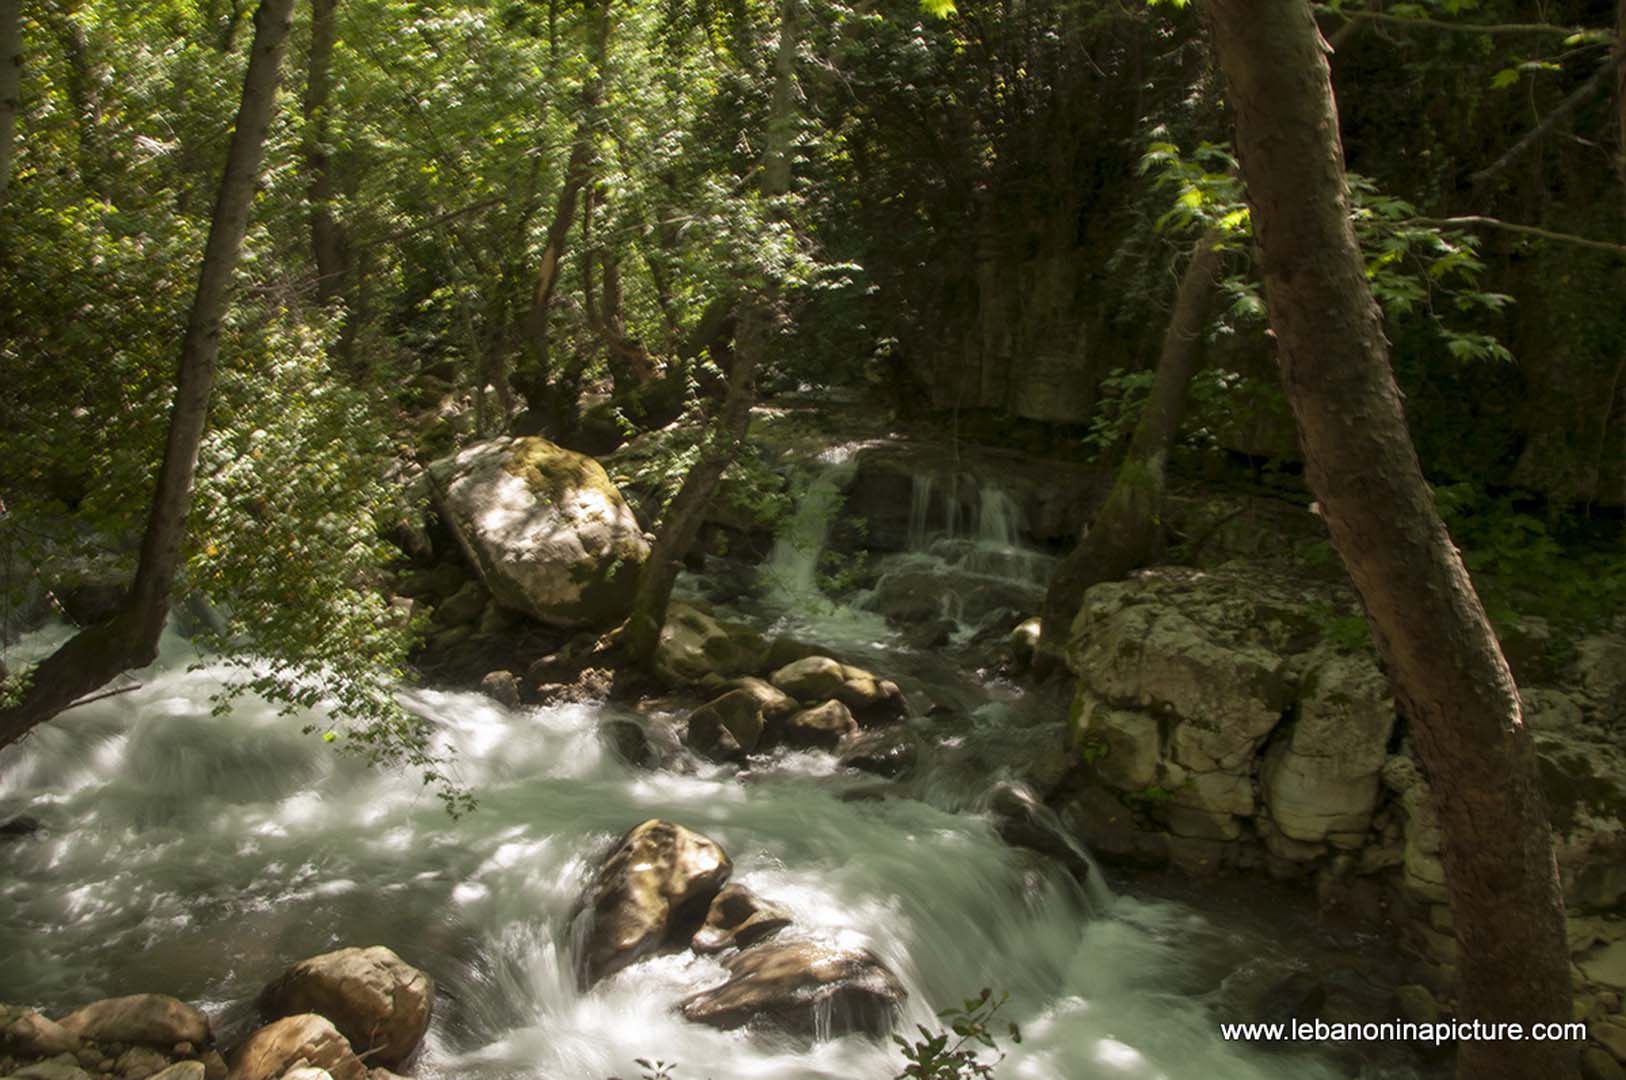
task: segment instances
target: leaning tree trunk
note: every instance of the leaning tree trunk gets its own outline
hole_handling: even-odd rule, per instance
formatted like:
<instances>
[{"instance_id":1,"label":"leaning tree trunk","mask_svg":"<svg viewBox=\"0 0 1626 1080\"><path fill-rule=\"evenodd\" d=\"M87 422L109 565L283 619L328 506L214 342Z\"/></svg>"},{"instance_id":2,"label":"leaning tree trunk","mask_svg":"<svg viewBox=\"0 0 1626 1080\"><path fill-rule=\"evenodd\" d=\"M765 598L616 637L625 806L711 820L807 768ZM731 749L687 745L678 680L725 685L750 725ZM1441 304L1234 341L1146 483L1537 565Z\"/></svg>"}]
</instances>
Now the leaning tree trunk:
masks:
<instances>
[{"instance_id":1,"label":"leaning tree trunk","mask_svg":"<svg viewBox=\"0 0 1626 1080\"><path fill-rule=\"evenodd\" d=\"M329 105L332 82L332 61L336 42L338 0L312 0L312 31L304 112L306 128L304 153L307 171L312 247L318 274L317 295L324 304L343 295L349 274L349 244L344 228L334 215L335 181L329 147L331 132Z\"/></svg>"},{"instance_id":2,"label":"leaning tree trunk","mask_svg":"<svg viewBox=\"0 0 1626 1080\"><path fill-rule=\"evenodd\" d=\"M653 660L665 620L671 594L684 557L698 537L710 499L724 471L745 444L749 430L750 412L755 400L755 370L764 335L749 333L747 328L766 328L766 317L744 317L736 341L725 400L701 456L691 468L669 506L640 577L633 607L622 635L622 645L631 664L646 668Z\"/></svg>"},{"instance_id":3,"label":"leaning tree trunk","mask_svg":"<svg viewBox=\"0 0 1626 1080\"><path fill-rule=\"evenodd\" d=\"M1160 558L1165 538L1161 518L1166 486L1166 467L1188 388L1201 360L1201 334L1217 281L1223 233L1209 229L1196 241L1181 279L1154 376L1154 382L1108 496L1084 537L1058 568L1048 588L1042 613L1044 650L1052 657L1060 652L1086 589L1099 582L1115 580Z\"/></svg>"},{"instance_id":4,"label":"leaning tree trunk","mask_svg":"<svg viewBox=\"0 0 1626 1080\"><path fill-rule=\"evenodd\" d=\"M746 305L739 315L725 401L705 448L672 501L641 575L633 609L621 637L628 659L637 667L651 666L682 558L698 538L707 505L726 468L746 442L755 395L755 369L767 346L778 291L770 287L768 295ZM763 193L771 197L787 194L791 183L791 145L795 107L794 62L798 46L798 0L783 0L775 81L763 170Z\"/></svg>"},{"instance_id":5,"label":"leaning tree trunk","mask_svg":"<svg viewBox=\"0 0 1626 1080\"><path fill-rule=\"evenodd\" d=\"M1307 0L1207 0L1206 13L1233 110L1238 151L1248 190L1284 385L1298 428L1310 486L1318 498L1334 545L1351 576L1429 777L1444 839L1443 857L1458 945L1460 1019L1523 1024L1571 1021L1571 988L1562 893L1532 744L1510 670L1421 472L1391 370L1382 322L1350 222L1338 122L1324 49ZM1458 1077L1484 1080L1574 1077L1577 1069L1574 1043L1463 1041L1458 1050Z\"/></svg>"},{"instance_id":6,"label":"leaning tree trunk","mask_svg":"<svg viewBox=\"0 0 1626 1080\"><path fill-rule=\"evenodd\" d=\"M22 59L21 26L21 0L0 0L0 202L4 201L8 189L12 166L16 120L20 105L20 90Z\"/></svg>"},{"instance_id":7,"label":"leaning tree trunk","mask_svg":"<svg viewBox=\"0 0 1626 1080\"><path fill-rule=\"evenodd\" d=\"M281 62L291 24L293 0L263 0L255 16L255 38L189 319L181 346L175 398L153 503L143 537L135 580L119 611L109 620L83 629L33 670L27 690L18 704L0 711L0 747L5 746L127 670L151 663L155 658L179 564L193 482L216 365L229 288L247 226L261 163L264 140L274 113Z\"/></svg>"}]
</instances>

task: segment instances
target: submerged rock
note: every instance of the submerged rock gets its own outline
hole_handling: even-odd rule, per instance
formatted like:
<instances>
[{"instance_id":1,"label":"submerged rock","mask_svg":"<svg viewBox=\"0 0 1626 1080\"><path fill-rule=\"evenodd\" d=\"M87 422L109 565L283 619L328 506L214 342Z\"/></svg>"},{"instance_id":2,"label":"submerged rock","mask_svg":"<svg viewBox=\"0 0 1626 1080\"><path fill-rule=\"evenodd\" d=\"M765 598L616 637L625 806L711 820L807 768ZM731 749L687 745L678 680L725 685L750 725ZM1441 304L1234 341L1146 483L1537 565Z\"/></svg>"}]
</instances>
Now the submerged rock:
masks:
<instances>
[{"instance_id":1,"label":"submerged rock","mask_svg":"<svg viewBox=\"0 0 1626 1080\"><path fill-rule=\"evenodd\" d=\"M596 872L581 901L590 919L582 953L578 958L579 979L584 989L650 954L687 944L705 918L710 905L732 872L732 863L721 847L705 836L668 821L653 819L643 822L624 835Z\"/></svg>"},{"instance_id":2,"label":"submerged rock","mask_svg":"<svg viewBox=\"0 0 1626 1080\"><path fill-rule=\"evenodd\" d=\"M35 834L42 829L42 823L39 819L27 814L22 814L0 823L0 841L11 839L18 839Z\"/></svg>"},{"instance_id":3,"label":"submerged rock","mask_svg":"<svg viewBox=\"0 0 1626 1080\"><path fill-rule=\"evenodd\" d=\"M655 750L643 725L632 719L621 717L613 717L602 722L599 731L601 739L617 757L627 764L639 768L654 768L659 762L660 756Z\"/></svg>"},{"instance_id":4,"label":"submerged rock","mask_svg":"<svg viewBox=\"0 0 1626 1080\"><path fill-rule=\"evenodd\" d=\"M848 681L842 664L826 656L809 656L790 663L773 672L770 678L772 684L804 704L833 699Z\"/></svg>"},{"instance_id":5,"label":"submerged rock","mask_svg":"<svg viewBox=\"0 0 1626 1080\"><path fill-rule=\"evenodd\" d=\"M801 710L783 721L782 738L788 744L794 746L834 749L843 739L857 732L857 725L850 711L840 701L830 700L817 707Z\"/></svg>"},{"instance_id":6,"label":"submerged rock","mask_svg":"<svg viewBox=\"0 0 1626 1080\"><path fill-rule=\"evenodd\" d=\"M765 720L759 698L749 690L737 689L724 694L694 711L688 719L685 742L691 749L715 761L738 761L756 748L763 735Z\"/></svg>"},{"instance_id":7,"label":"submerged rock","mask_svg":"<svg viewBox=\"0 0 1626 1080\"><path fill-rule=\"evenodd\" d=\"M486 674L480 681L479 688L482 693L508 708L517 709L521 703L521 689L519 679L513 672L505 670L494 670Z\"/></svg>"},{"instance_id":8,"label":"submerged rock","mask_svg":"<svg viewBox=\"0 0 1626 1080\"><path fill-rule=\"evenodd\" d=\"M786 718L799 710L801 706L794 698L760 678L746 677L735 680L730 688L750 693L756 700L766 721L772 723Z\"/></svg>"},{"instance_id":9,"label":"submerged rock","mask_svg":"<svg viewBox=\"0 0 1626 1080\"><path fill-rule=\"evenodd\" d=\"M138 994L99 1001L75 1011L60 1021L61 1027L76 1037L102 1042L135 1043L167 1049L178 1043L187 1042L200 1047L213 1042L209 1019L199 1010L175 998L160 994Z\"/></svg>"},{"instance_id":10,"label":"submerged rock","mask_svg":"<svg viewBox=\"0 0 1626 1080\"><path fill-rule=\"evenodd\" d=\"M394 1066L406 1061L419 1046L428 1028L433 1003L434 981L425 973L413 967L387 947L346 948L300 961L263 992L261 1004L268 1017L277 1018L311 1012L328 1019L349 1041L353 1049L379 1065Z\"/></svg>"},{"instance_id":11,"label":"submerged rock","mask_svg":"<svg viewBox=\"0 0 1626 1080\"><path fill-rule=\"evenodd\" d=\"M721 952L729 948L747 948L790 925L792 921L788 910L759 896L746 886L732 883L723 888L713 900L701 929L695 933L690 945L696 953L705 954Z\"/></svg>"},{"instance_id":12,"label":"submerged rock","mask_svg":"<svg viewBox=\"0 0 1626 1080\"><path fill-rule=\"evenodd\" d=\"M801 1034L886 1033L907 994L900 982L877 957L867 951L841 950L809 942L766 942L745 950L724 964L730 978L721 985L688 997L680 1006L686 1019L727 1030L759 1022ZM827 1016L828 1028L820 1021Z\"/></svg>"},{"instance_id":13,"label":"submerged rock","mask_svg":"<svg viewBox=\"0 0 1626 1080\"><path fill-rule=\"evenodd\" d=\"M1090 867L1087 857L1068 839L1066 830L1059 819L1022 786L1010 783L1001 783L992 792L989 808L994 817L995 830L1004 841L1012 846L1030 850L1057 860L1081 885L1090 877Z\"/></svg>"},{"instance_id":14,"label":"submerged rock","mask_svg":"<svg viewBox=\"0 0 1626 1080\"><path fill-rule=\"evenodd\" d=\"M277 1080L294 1067L302 1065L323 1070L334 1080L367 1080L367 1068L353 1051L351 1045L332 1023L319 1015L306 1013L280 1019L254 1032L233 1054L228 1080Z\"/></svg>"},{"instance_id":15,"label":"submerged rock","mask_svg":"<svg viewBox=\"0 0 1626 1080\"><path fill-rule=\"evenodd\" d=\"M907 701L896 683L881 678L866 670L849 665L842 665L844 681L834 692L836 699L848 706L860 725L869 726L902 718L908 711Z\"/></svg>"},{"instance_id":16,"label":"submerged rock","mask_svg":"<svg viewBox=\"0 0 1626 1080\"><path fill-rule=\"evenodd\" d=\"M839 765L894 779L908 772L914 767L918 754L918 742L911 733L902 727L861 733L844 745L839 761Z\"/></svg>"},{"instance_id":17,"label":"submerged rock","mask_svg":"<svg viewBox=\"0 0 1626 1080\"><path fill-rule=\"evenodd\" d=\"M618 623L630 610L639 570L648 555L649 546L630 508L598 462L537 437L495 439L473 445L428 467L428 477L437 508L497 604L552 625L602 627Z\"/></svg>"}]
</instances>

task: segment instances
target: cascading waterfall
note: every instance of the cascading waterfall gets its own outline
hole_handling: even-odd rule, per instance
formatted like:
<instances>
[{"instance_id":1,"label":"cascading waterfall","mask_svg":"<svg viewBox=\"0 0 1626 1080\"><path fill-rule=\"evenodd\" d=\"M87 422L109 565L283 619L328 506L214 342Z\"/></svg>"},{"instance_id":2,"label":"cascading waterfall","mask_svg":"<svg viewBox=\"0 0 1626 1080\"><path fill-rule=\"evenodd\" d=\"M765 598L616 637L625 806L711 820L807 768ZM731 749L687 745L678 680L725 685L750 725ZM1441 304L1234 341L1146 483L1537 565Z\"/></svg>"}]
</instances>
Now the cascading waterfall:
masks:
<instances>
[{"instance_id":1,"label":"cascading waterfall","mask_svg":"<svg viewBox=\"0 0 1626 1080\"><path fill-rule=\"evenodd\" d=\"M1006 491L957 472L942 475L926 472L913 477L908 535L909 552L885 560L875 589L860 604L878 611L917 616L923 607L920 596L935 597L934 616L955 622L960 638L972 637L993 621L1037 612L1054 563L1053 557L1029 547L1024 541L1025 525L1021 504Z\"/></svg>"},{"instance_id":2,"label":"cascading waterfall","mask_svg":"<svg viewBox=\"0 0 1626 1080\"><path fill-rule=\"evenodd\" d=\"M842 492L856 471L858 458L847 447L833 447L820 456L820 469L808 480L806 488L796 500L789 522L779 533L769 558L758 575L768 584L769 591L786 602L806 602L822 597L816 577L819 560L826 546L835 515L842 502Z\"/></svg>"},{"instance_id":3,"label":"cascading waterfall","mask_svg":"<svg viewBox=\"0 0 1626 1080\"><path fill-rule=\"evenodd\" d=\"M853 1036L809 1043L770 1033L721 1032L682 1021L673 1007L690 990L722 980L718 963L683 952L638 963L584 994L575 989L568 910L591 867L616 834L651 815L675 819L715 837L735 858L735 879L791 909L800 928L835 945L870 947L901 977L910 995L901 1031L933 1022L932 1010L987 985L1012 992L1007 1012L1027 1036L998 1068L1001 1079L1313 1080L1335 1074L1305 1058L1262 1054L1223 1041L1199 998L1198 958L1240 951L1236 941L1181 905L1097 894L1087 906L1071 879L998 840L987 819L907 799L854 803L839 796L860 779L831 771L824 753L786 754L742 784L730 768L700 764L691 774L635 771L600 744L599 723L626 710L582 705L509 710L476 694L403 690L407 707L432 720L482 806L454 823L413 777L372 770L299 732L303 720L246 697L224 718L209 715L219 670L193 668L186 643L172 640L140 690L72 710L0 758L0 816L25 808L45 823L38 835L0 845L2 998L61 1010L97 996L158 989L204 1005L228 1040L248 1027L254 994L293 960L342 944L387 944L434 975L442 991L417 1077L584 1079L637 1075L636 1056L678 1061L680 1080L886 1080L902 1066L894 1046Z\"/></svg>"}]
</instances>

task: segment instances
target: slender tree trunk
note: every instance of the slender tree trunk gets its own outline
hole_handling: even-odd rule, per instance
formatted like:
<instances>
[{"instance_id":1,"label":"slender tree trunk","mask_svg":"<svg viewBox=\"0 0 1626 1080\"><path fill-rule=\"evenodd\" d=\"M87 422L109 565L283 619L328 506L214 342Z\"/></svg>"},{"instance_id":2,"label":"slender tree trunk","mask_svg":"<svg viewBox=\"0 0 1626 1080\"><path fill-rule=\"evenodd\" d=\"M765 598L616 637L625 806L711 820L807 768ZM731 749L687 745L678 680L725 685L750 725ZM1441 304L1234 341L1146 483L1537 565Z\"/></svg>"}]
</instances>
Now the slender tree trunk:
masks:
<instances>
[{"instance_id":1,"label":"slender tree trunk","mask_svg":"<svg viewBox=\"0 0 1626 1080\"><path fill-rule=\"evenodd\" d=\"M649 559L641 574L633 609L623 632L622 643L633 666L646 667L652 664L682 558L698 537L708 503L725 469L745 444L756 394L755 376L760 357L765 353L777 301L777 289L770 288L767 295L747 303L739 315L725 401L705 448L670 504ZM798 0L782 0L779 55L762 177L764 195L786 195L790 186L790 143L795 118L780 111L795 111L794 61L798 45Z\"/></svg>"},{"instance_id":2,"label":"slender tree trunk","mask_svg":"<svg viewBox=\"0 0 1626 1080\"><path fill-rule=\"evenodd\" d=\"M594 129L602 101L610 33L612 0L598 0L587 8L591 20L589 48L592 68L582 88L581 113L563 177L561 190L541 257L526 323L528 346L528 370L516 376L515 383L531 408L549 410L548 322L562 259L575 217L579 196L590 174L595 153Z\"/></svg>"},{"instance_id":3,"label":"slender tree trunk","mask_svg":"<svg viewBox=\"0 0 1626 1080\"><path fill-rule=\"evenodd\" d=\"M308 174L308 191L312 245L318 276L318 298L325 304L343 295L349 274L349 244L344 228L334 217L333 209L336 187L329 150L331 127L329 111L332 61L336 41L338 0L312 0L312 31L304 112L306 135L304 155Z\"/></svg>"},{"instance_id":4,"label":"slender tree trunk","mask_svg":"<svg viewBox=\"0 0 1626 1080\"><path fill-rule=\"evenodd\" d=\"M784 194L790 191L792 144L797 116L795 98L797 91L794 72L799 42L796 20L796 0L783 0L775 65L775 79L769 119L762 189L767 194Z\"/></svg>"},{"instance_id":5,"label":"slender tree trunk","mask_svg":"<svg viewBox=\"0 0 1626 1080\"><path fill-rule=\"evenodd\" d=\"M1622 210L1626 213L1626 0L1619 0L1617 11L1617 38L1615 49L1617 59L1616 74L1617 146L1616 160L1617 176L1622 186Z\"/></svg>"},{"instance_id":6,"label":"slender tree trunk","mask_svg":"<svg viewBox=\"0 0 1626 1080\"><path fill-rule=\"evenodd\" d=\"M21 0L0 0L0 204L4 201L9 187L14 149L16 119L20 105L20 88L22 63L21 20Z\"/></svg>"},{"instance_id":7,"label":"slender tree trunk","mask_svg":"<svg viewBox=\"0 0 1626 1080\"><path fill-rule=\"evenodd\" d=\"M1354 583L1431 782L1444 840L1443 857L1460 955L1459 1019L1523 1024L1526 1041L1464 1041L1458 1045L1458 1076L1465 1080L1563 1080L1577 1075L1576 1045L1527 1039L1532 1023L1571 1021L1571 987L1562 895L1534 754L1514 682L1475 591L1439 516L1410 439L1379 313L1349 219L1338 122L1322 41L1307 0L1206 0L1205 12L1229 93L1285 388L1299 431L1310 485L1320 501L1332 540Z\"/></svg>"},{"instance_id":8,"label":"slender tree trunk","mask_svg":"<svg viewBox=\"0 0 1626 1080\"><path fill-rule=\"evenodd\" d=\"M690 469L668 509L641 575L633 607L621 640L631 664L644 668L653 661L673 589L683 558L698 538L709 500L725 470L745 444L749 432L750 412L755 400L755 369L763 340L759 337L747 337L747 327L767 327L766 317L741 318L741 334L736 338L727 394L701 456Z\"/></svg>"},{"instance_id":9,"label":"slender tree trunk","mask_svg":"<svg viewBox=\"0 0 1626 1080\"><path fill-rule=\"evenodd\" d=\"M196 291L181 348L175 396L164 453L133 584L119 612L107 621L81 630L34 670L28 689L19 704L0 711L0 748L10 743L124 671L151 663L155 658L179 564L193 482L216 364L229 287L246 230L258 177L265 137L273 116L281 62L291 24L292 0L263 0L256 14L254 42Z\"/></svg>"},{"instance_id":10,"label":"slender tree trunk","mask_svg":"<svg viewBox=\"0 0 1626 1080\"><path fill-rule=\"evenodd\" d=\"M1217 282L1222 234L1212 229L1196 240L1179 286L1161 349L1150 394L1137 421L1128 451L1106 500L1087 533L1059 567L1047 590L1043 614L1045 652L1053 656L1061 652L1085 591L1097 582L1116 580L1161 557L1164 539L1161 517L1166 487L1166 468L1190 382L1200 365L1202 332Z\"/></svg>"}]
</instances>

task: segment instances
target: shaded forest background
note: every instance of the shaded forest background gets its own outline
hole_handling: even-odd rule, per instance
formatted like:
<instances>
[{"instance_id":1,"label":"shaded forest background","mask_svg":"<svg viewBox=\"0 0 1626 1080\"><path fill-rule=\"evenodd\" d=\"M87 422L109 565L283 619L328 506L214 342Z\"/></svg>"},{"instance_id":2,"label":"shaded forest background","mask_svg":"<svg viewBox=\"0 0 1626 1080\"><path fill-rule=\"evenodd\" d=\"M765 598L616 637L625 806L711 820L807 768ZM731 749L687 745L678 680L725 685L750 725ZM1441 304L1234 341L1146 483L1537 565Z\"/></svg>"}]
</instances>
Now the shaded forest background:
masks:
<instances>
[{"instance_id":1,"label":"shaded forest background","mask_svg":"<svg viewBox=\"0 0 1626 1080\"><path fill-rule=\"evenodd\" d=\"M405 513L392 474L479 434L540 432L568 446L603 454L640 431L716 413L747 300L773 297L757 378L768 398L800 388L861 394L925 429L1072 459L1117 460L1147 393L1183 262L1201 228L1230 236L1174 460L1177 474L1207 483L1260 483L1302 500L1298 451L1280 388L1228 142L1223 96L1192 10L1086 2L916 3L424 3L324 0L299 14L230 313L183 579L229 605L242 627L291 665L400 659L410 640L371 583L392 555L381 539ZM1597 619L1626 591L1614 549L1626 494L1626 308L1619 303L1623 211L1615 8L1606 3L1548 4L1535 25L1521 4L1446 2L1322 11L1366 249L1423 465L1496 618ZM13 6L20 60L4 202L0 494L54 544L81 537L90 559L131 558L168 417L177 329L184 324L253 28L247 3L63 2ZM793 149L783 193L761 177L775 124ZM699 451L693 434L650 467L681 477ZM775 71L789 63L794 107L774 119ZM1586 247L1459 218L1507 221L1589 241ZM13 558L25 558L32 533L11 530ZM756 511L781 511L766 477Z\"/></svg>"}]
</instances>

